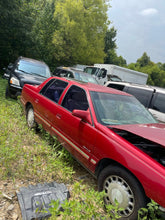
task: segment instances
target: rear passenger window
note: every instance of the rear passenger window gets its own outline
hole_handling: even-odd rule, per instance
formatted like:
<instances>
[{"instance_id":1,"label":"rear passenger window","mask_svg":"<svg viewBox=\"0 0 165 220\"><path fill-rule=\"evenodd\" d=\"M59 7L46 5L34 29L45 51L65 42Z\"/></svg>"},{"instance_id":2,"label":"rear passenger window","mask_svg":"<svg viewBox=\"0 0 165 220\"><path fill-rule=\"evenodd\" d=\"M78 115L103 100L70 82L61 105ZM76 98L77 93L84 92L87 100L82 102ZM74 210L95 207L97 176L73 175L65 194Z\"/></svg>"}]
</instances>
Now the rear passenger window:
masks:
<instances>
[{"instance_id":1,"label":"rear passenger window","mask_svg":"<svg viewBox=\"0 0 165 220\"><path fill-rule=\"evenodd\" d=\"M157 110L163 113L165 113L165 94L157 93L156 97L155 97L153 105L153 109Z\"/></svg>"},{"instance_id":2,"label":"rear passenger window","mask_svg":"<svg viewBox=\"0 0 165 220\"><path fill-rule=\"evenodd\" d=\"M126 91L125 89L126 92L133 95L146 107L148 107L151 99L152 95L153 92L148 90L140 89L138 88L128 87Z\"/></svg>"},{"instance_id":3,"label":"rear passenger window","mask_svg":"<svg viewBox=\"0 0 165 220\"><path fill-rule=\"evenodd\" d=\"M41 91L40 93L44 96L48 98L57 103L58 102L61 95L65 88L67 87L68 83L60 80L53 80L51 81L52 83L49 82Z\"/></svg>"}]
</instances>

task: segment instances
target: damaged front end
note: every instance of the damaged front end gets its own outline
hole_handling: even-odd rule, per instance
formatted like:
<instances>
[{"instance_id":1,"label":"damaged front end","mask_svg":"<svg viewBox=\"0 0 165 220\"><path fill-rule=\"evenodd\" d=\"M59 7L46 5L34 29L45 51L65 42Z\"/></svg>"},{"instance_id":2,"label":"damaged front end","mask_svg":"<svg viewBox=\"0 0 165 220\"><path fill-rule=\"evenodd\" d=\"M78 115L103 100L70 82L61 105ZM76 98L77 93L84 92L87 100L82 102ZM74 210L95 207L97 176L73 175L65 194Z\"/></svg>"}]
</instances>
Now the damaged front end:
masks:
<instances>
[{"instance_id":1,"label":"damaged front end","mask_svg":"<svg viewBox=\"0 0 165 220\"><path fill-rule=\"evenodd\" d=\"M151 157L162 165L165 166L165 148L159 144L145 138L137 135L128 131L112 127L110 129L117 134L138 148Z\"/></svg>"}]
</instances>

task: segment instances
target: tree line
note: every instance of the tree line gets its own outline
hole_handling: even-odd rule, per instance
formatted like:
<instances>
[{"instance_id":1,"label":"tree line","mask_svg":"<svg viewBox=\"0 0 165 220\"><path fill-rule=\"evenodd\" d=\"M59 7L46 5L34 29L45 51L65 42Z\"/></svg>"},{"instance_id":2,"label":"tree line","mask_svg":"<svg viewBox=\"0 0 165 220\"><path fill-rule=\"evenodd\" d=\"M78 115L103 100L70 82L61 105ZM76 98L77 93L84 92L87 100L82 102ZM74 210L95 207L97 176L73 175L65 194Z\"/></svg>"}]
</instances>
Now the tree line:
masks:
<instances>
[{"instance_id":1,"label":"tree line","mask_svg":"<svg viewBox=\"0 0 165 220\"><path fill-rule=\"evenodd\" d=\"M149 74L148 84L165 87L165 64L159 63L155 64L145 52L142 57L138 59L136 63L132 63L128 65L126 61L122 56L118 56L116 51L117 47L116 43L117 31L114 26L112 27L107 14L110 5L108 1L98 0L11 0L0 0L0 69L15 61L20 56L24 56L45 61L49 65L51 70L60 65L67 66L71 66L77 64L82 64L91 65L95 63L102 63L113 64L126 67Z\"/></svg>"}]
</instances>

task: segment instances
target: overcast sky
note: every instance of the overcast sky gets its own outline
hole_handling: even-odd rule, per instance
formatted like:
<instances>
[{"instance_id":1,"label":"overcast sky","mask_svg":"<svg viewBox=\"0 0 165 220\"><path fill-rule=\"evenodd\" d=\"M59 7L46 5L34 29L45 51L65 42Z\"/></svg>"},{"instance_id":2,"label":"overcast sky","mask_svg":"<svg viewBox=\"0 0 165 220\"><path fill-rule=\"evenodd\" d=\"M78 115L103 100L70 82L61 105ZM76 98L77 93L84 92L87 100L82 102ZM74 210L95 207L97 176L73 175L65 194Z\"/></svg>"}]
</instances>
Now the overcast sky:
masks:
<instances>
[{"instance_id":1,"label":"overcast sky","mask_svg":"<svg viewBox=\"0 0 165 220\"><path fill-rule=\"evenodd\" d=\"M138 58L142 56L145 51L152 61L156 63L159 62L165 63L165 0L111 0L110 3L112 7L109 10L109 18L112 23L110 27L114 26L117 31L116 43L118 48L117 51L118 56L122 56L126 60L128 64L132 62L136 62Z\"/></svg>"}]
</instances>

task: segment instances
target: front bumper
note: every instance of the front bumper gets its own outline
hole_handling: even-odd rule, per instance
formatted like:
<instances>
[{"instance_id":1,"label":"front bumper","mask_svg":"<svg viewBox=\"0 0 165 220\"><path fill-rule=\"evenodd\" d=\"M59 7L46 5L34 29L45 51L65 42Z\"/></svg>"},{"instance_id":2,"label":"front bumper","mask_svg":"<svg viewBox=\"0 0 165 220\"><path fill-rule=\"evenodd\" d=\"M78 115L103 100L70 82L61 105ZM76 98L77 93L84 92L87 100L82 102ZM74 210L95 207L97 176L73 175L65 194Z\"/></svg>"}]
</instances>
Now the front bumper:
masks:
<instances>
[{"instance_id":1,"label":"front bumper","mask_svg":"<svg viewBox=\"0 0 165 220\"><path fill-rule=\"evenodd\" d=\"M22 87L15 85L9 84L8 87L9 92L10 96L16 98L21 95L22 91Z\"/></svg>"}]
</instances>

